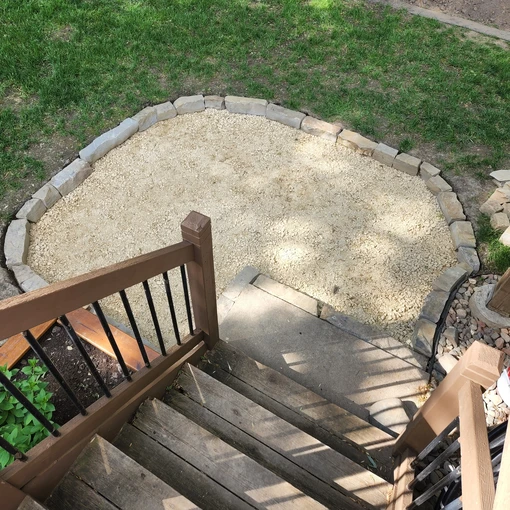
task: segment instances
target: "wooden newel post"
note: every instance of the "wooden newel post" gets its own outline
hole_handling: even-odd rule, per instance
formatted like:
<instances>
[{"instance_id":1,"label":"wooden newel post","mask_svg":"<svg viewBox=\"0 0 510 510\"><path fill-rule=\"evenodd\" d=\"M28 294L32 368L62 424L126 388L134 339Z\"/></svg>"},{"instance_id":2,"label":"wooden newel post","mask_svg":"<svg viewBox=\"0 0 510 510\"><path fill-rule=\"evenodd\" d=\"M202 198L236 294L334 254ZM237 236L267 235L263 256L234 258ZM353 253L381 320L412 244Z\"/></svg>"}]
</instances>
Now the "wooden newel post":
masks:
<instances>
[{"instance_id":1,"label":"wooden newel post","mask_svg":"<svg viewBox=\"0 0 510 510\"><path fill-rule=\"evenodd\" d=\"M211 225L211 219L193 210L182 223L181 228L183 240L187 241L194 245L194 261L187 263L190 290L196 329L201 329L206 335L205 342L209 348L213 348L219 337L219 330L217 312L217 302L215 282Z\"/></svg>"}]
</instances>

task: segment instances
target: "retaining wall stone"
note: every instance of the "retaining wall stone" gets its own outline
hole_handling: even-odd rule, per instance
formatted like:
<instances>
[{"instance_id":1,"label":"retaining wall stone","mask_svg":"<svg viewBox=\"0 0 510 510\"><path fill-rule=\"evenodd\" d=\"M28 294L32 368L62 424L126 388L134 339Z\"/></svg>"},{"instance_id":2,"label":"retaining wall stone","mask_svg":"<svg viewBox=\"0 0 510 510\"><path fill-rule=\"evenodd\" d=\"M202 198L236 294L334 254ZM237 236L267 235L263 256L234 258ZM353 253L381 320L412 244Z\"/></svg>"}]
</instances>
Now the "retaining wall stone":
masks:
<instances>
[{"instance_id":1,"label":"retaining wall stone","mask_svg":"<svg viewBox=\"0 0 510 510\"><path fill-rule=\"evenodd\" d=\"M78 158L58 173L50 180L50 184L56 189L57 189L61 196L65 196L75 189L79 185L92 173L93 169L89 163Z\"/></svg>"},{"instance_id":2,"label":"retaining wall stone","mask_svg":"<svg viewBox=\"0 0 510 510\"><path fill-rule=\"evenodd\" d=\"M180 97L174 101L174 106L176 110L179 115L183 114L196 113L205 110L205 104L203 95L195 95L191 96L186 96Z\"/></svg>"},{"instance_id":3,"label":"retaining wall stone","mask_svg":"<svg viewBox=\"0 0 510 510\"><path fill-rule=\"evenodd\" d=\"M268 103L267 101L263 99L234 96L225 96L225 105L227 110L232 113L261 116L265 116Z\"/></svg>"},{"instance_id":4,"label":"retaining wall stone","mask_svg":"<svg viewBox=\"0 0 510 510\"><path fill-rule=\"evenodd\" d=\"M292 127L296 129L300 129L302 121L307 116L303 113L299 112L288 109L271 103L267 105L266 112L266 117L271 120L276 121L285 125Z\"/></svg>"}]
</instances>

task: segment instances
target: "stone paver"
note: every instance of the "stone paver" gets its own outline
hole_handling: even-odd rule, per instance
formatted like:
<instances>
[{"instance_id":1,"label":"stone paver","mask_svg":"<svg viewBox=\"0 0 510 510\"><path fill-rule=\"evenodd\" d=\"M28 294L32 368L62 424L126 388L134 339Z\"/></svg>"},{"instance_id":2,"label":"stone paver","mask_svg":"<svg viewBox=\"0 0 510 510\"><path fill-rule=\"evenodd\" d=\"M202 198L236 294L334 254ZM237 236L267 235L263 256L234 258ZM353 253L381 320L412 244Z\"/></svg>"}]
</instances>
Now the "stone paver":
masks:
<instances>
[{"instance_id":1,"label":"stone paver","mask_svg":"<svg viewBox=\"0 0 510 510\"><path fill-rule=\"evenodd\" d=\"M449 298L449 292L440 291L434 290L427 295L425 299L421 312L420 317L428 320L436 324L438 323L444 310L446 304Z\"/></svg>"},{"instance_id":2,"label":"stone paver","mask_svg":"<svg viewBox=\"0 0 510 510\"><path fill-rule=\"evenodd\" d=\"M56 189L57 189L61 196L65 196L75 189L79 185L92 173L93 169L89 163L78 158L58 173L50 180L50 184Z\"/></svg>"},{"instance_id":3,"label":"stone paver","mask_svg":"<svg viewBox=\"0 0 510 510\"><path fill-rule=\"evenodd\" d=\"M452 187L441 177L437 175L426 180L425 182L429 190L435 195L441 192L448 192L452 191Z\"/></svg>"},{"instance_id":4,"label":"stone paver","mask_svg":"<svg viewBox=\"0 0 510 510\"><path fill-rule=\"evenodd\" d=\"M358 133L348 130L343 129L338 136L337 143L347 147L363 155L368 156L372 156L373 153L378 144L370 139L364 137Z\"/></svg>"},{"instance_id":5,"label":"stone paver","mask_svg":"<svg viewBox=\"0 0 510 510\"><path fill-rule=\"evenodd\" d=\"M510 227L508 227L503 233L500 238L500 242L506 246L510 246Z\"/></svg>"},{"instance_id":6,"label":"stone paver","mask_svg":"<svg viewBox=\"0 0 510 510\"><path fill-rule=\"evenodd\" d=\"M410 420L407 414L404 406L402 402L399 398L391 398L377 402L370 407L369 412L370 413L369 422L395 437L397 437L405 431L406 427Z\"/></svg>"},{"instance_id":7,"label":"stone paver","mask_svg":"<svg viewBox=\"0 0 510 510\"><path fill-rule=\"evenodd\" d=\"M391 167L393 164L397 155L398 155L398 150L390 147L383 143L379 143L375 149L372 155L373 159L381 163Z\"/></svg>"},{"instance_id":8,"label":"stone paver","mask_svg":"<svg viewBox=\"0 0 510 510\"><path fill-rule=\"evenodd\" d=\"M490 173L490 176L494 178L496 180L501 183L505 183L510 181L510 170L498 170Z\"/></svg>"},{"instance_id":9,"label":"stone paver","mask_svg":"<svg viewBox=\"0 0 510 510\"><path fill-rule=\"evenodd\" d=\"M304 113L288 109L281 106L270 103L267 107L266 112L266 117L271 120L276 121L294 128L299 129L303 120L307 116Z\"/></svg>"},{"instance_id":10,"label":"stone paver","mask_svg":"<svg viewBox=\"0 0 510 510\"><path fill-rule=\"evenodd\" d=\"M14 273L16 280L19 284L23 283L26 280L31 277L35 274L34 271L27 265L23 264L21 265L13 266L12 270Z\"/></svg>"},{"instance_id":11,"label":"stone paver","mask_svg":"<svg viewBox=\"0 0 510 510\"><path fill-rule=\"evenodd\" d=\"M47 209L43 201L37 198L34 198L27 201L18 212L16 215L16 219L24 219L24 218L33 223L36 223L43 216Z\"/></svg>"},{"instance_id":12,"label":"stone paver","mask_svg":"<svg viewBox=\"0 0 510 510\"><path fill-rule=\"evenodd\" d=\"M440 175L441 171L439 169L427 162L422 162L420 166L420 175L424 180L428 180L429 178L434 177Z\"/></svg>"},{"instance_id":13,"label":"stone paver","mask_svg":"<svg viewBox=\"0 0 510 510\"><path fill-rule=\"evenodd\" d=\"M459 247L457 254L457 258L460 264L465 264L471 269L471 273L477 273L480 269L480 261L476 249L467 247Z\"/></svg>"},{"instance_id":14,"label":"stone paver","mask_svg":"<svg viewBox=\"0 0 510 510\"><path fill-rule=\"evenodd\" d=\"M247 285L235 302L232 308L220 327L220 337L254 359L282 373L334 403L366 419L368 415L368 408L377 401L393 397L419 402L422 385L427 383L428 377L422 370L360 339L346 333L325 321L306 312L251 285Z\"/></svg>"},{"instance_id":15,"label":"stone paver","mask_svg":"<svg viewBox=\"0 0 510 510\"><path fill-rule=\"evenodd\" d=\"M221 324L228 314L232 307L234 303L234 301L228 298L223 294L221 294L217 302L217 308L218 324Z\"/></svg>"},{"instance_id":16,"label":"stone paver","mask_svg":"<svg viewBox=\"0 0 510 510\"><path fill-rule=\"evenodd\" d=\"M221 96L215 95L209 95L204 97L205 104L205 108L210 108L214 109L221 110L225 109L225 98Z\"/></svg>"},{"instance_id":17,"label":"stone paver","mask_svg":"<svg viewBox=\"0 0 510 510\"><path fill-rule=\"evenodd\" d=\"M462 221L466 220L462 205L458 199L456 193L452 192L441 192L437 194L437 200L440 208L443 214L448 225L449 225L455 221Z\"/></svg>"},{"instance_id":18,"label":"stone paver","mask_svg":"<svg viewBox=\"0 0 510 510\"><path fill-rule=\"evenodd\" d=\"M467 278L468 274L465 268L459 265L446 269L432 284L433 289L449 293L463 281Z\"/></svg>"},{"instance_id":19,"label":"stone paver","mask_svg":"<svg viewBox=\"0 0 510 510\"><path fill-rule=\"evenodd\" d=\"M318 301L292 288L275 281L264 275L259 275L253 283L254 286L307 312L316 316L318 315Z\"/></svg>"},{"instance_id":20,"label":"stone paver","mask_svg":"<svg viewBox=\"0 0 510 510\"><path fill-rule=\"evenodd\" d=\"M493 200L487 200L480 208L480 212L489 216L491 216L496 213L502 211L504 207L503 206L500 202Z\"/></svg>"},{"instance_id":21,"label":"stone paver","mask_svg":"<svg viewBox=\"0 0 510 510\"><path fill-rule=\"evenodd\" d=\"M186 96L180 97L174 101L174 105L179 115L200 112L205 110L205 104L203 95L195 95L191 96Z\"/></svg>"},{"instance_id":22,"label":"stone paver","mask_svg":"<svg viewBox=\"0 0 510 510\"><path fill-rule=\"evenodd\" d=\"M509 202L510 200L510 189L503 187L504 188L499 188L495 190L489 198L489 200L497 202L502 205Z\"/></svg>"},{"instance_id":23,"label":"stone paver","mask_svg":"<svg viewBox=\"0 0 510 510\"><path fill-rule=\"evenodd\" d=\"M301 130L306 133L326 139L335 142L337 139L338 134L342 131L342 127L334 124L328 123L310 116L306 116L301 125Z\"/></svg>"},{"instance_id":24,"label":"stone paver","mask_svg":"<svg viewBox=\"0 0 510 510\"><path fill-rule=\"evenodd\" d=\"M490 223L492 227L496 230L503 232L509 227L510 227L510 222L508 217L506 213L504 212L497 212L491 216Z\"/></svg>"},{"instance_id":25,"label":"stone paver","mask_svg":"<svg viewBox=\"0 0 510 510\"><path fill-rule=\"evenodd\" d=\"M156 123L158 119L157 111L155 107L146 107L133 116L132 119L137 122L139 127L139 131L141 132L147 129Z\"/></svg>"},{"instance_id":26,"label":"stone paver","mask_svg":"<svg viewBox=\"0 0 510 510\"><path fill-rule=\"evenodd\" d=\"M234 96L225 96L225 105L227 110L232 113L261 116L265 116L268 103L267 101L263 99Z\"/></svg>"},{"instance_id":27,"label":"stone paver","mask_svg":"<svg viewBox=\"0 0 510 510\"><path fill-rule=\"evenodd\" d=\"M418 175L420 167L422 161L420 159L405 153L397 155L393 163L393 167L400 171L404 172L410 175L414 176Z\"/></svg>"},{"instance_id":28,"label":"stone paver","mask_svg":"<svg viewBox=\"0 0 510 510\"><path fill-rule=\"evenodd\" d=\"M415 350L427 356L431 356L432 352L434 337L436 329L436 324L424 318L419 318L416 323L412 338L412 345Z\"/></svg>"},{"instance_id":29,"label":"stone paver","mask_svg":"<svg viewBox=\"0 0 510 510\"><path fill-rule=\"evenodd\" d=\"M4 252L6 259L6 264L9 269L16 265L25 264L27 259L29 243L29 223L27 219L18 219L11 222L7 230L4 243Z\"/></svg>"},{"instance_id":30,"label":"stone paver","mask_svg":"<svg viewBox=\"0 0 510 510\"><path fill-rule=\"evenodd\" d=\"M250 266L246 266L241 270L229 284L222 294L234 302L247 285L251 283L259 276L260 272L257 268Z\"/></svg>"},{"instance_id":31,"label":"stone paver","mask_svg":"<svg viewBox=\"0 0 510 510\"><path fill-rule=\"evenodd\" d=\"M81 159L90 163L93 163L103 156L112 149L120 145L138 131L138 123L132 119L125 119L120 125L96 138L93 142L83 149L79 153Z\"/></svg>"},{"instance_id":32,"label":"stone paver","mask_svg":"<svg viewBox=\"0 0 510 510\"><path fill-rule=\"evenodd\" d=\"M456 249L462 246L470 248L476 248L476 240L474 234L473 227L469 221L457 221L450 224L450 229L453 243Z\"/></svg>"},{"instance_id":33,"label":"stone paver","mask_svg":"<svg viewBox=\"0 0 510 510\"><path fill-rule=\"evenodd\" d=\"M19 265L12 268L18 283L25 292L29 292L44 287L49 284L43 279L28 266L26 265Z\"/></svg>"},{"instance_id":34,"label":"stone paver","mask_svg":"<svg viewBox=\"0 0 510 510\"><path fill-rule=\"evenodd\" d=\"M32 198L36 198L42 200L47 209L51 208L61 197L60 193L49 183L48 183L41 187L38 191L32 195Z\"/></svg>"},{"instance_id":35,"label":"stone paver","mask_svg":"<svg viewBox=\"0 0 510 510\"><path fill-rule=\"evenodd\" d=\"M159 104L154 107L156 111L157 121L161 121L171 119L177 117L177 111L172 103L170 101L163 103Z\"/></svg>"}]
</instances>

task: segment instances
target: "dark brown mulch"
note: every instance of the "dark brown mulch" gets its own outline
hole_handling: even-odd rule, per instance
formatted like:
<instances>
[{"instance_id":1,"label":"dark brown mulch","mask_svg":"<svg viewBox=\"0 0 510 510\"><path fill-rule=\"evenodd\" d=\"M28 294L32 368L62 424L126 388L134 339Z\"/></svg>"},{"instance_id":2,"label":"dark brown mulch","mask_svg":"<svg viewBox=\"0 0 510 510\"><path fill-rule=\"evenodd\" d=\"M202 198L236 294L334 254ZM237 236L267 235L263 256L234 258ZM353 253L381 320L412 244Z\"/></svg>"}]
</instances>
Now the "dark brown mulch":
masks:
<instances>
[{"instance_id":1,"label":"dark brown mulch","mask_svg":"<svg viewBox=\"0 0 510 510\"><path fill-rule=\"evenodd\" d=\"M68 338L62 327L55 325L40 342L47 354L73 390L82 404L87 407L103 396L103 392L90 372L79 352ZM45 379L49 384L47 390L53 393L52 401L56 409L53 415L53 420L61 426L78 414L78 410L51 374L47 373ZM110 390L124 380L117 362L99 350L87 343L83 342L86 350ZM26 365L29 358L37 357L31 350L18 364L16 368L21 368Z\"/></svg>"}]
</instances>

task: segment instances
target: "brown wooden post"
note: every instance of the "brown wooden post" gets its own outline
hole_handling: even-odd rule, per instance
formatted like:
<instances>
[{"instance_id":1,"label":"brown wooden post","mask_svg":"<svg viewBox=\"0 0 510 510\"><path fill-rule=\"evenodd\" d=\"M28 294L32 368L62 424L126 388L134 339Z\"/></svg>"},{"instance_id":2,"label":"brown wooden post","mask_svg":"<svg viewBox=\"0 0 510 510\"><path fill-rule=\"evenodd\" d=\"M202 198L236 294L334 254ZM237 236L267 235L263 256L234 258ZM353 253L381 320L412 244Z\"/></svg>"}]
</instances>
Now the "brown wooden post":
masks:
<instances>
[{"instance_id":1,"label":"brown wooden post","mask_svg":"<svg viewBox=\"0 0 510 510\"><path fill-rule=\"evenodd\" d=\"M508 269L501 278L498 283L495 289L492 297L488 303L487 306L488 309L498 313L506 317L510 317L510 269Z\"/></svg>"},{"instance_id":2,"label":"brown wooden post","mask_svg":"<svg viewBox=\"0 0 510 510\"><path fill-rule=\"evenodd\" d=\"M190 242L194 245L194 261L187 263L190 290L196 329L201 329L206 335L205 342L211 350L219 339L219 330L217 312L217 303L213 257L211 222L210 218L193 210L181 224L181 228L183 240Z\"/></svg>"},{"instance_id":3,"label":"brown wooden post","mask_svg":"<svg viewBox=\"0 0 510 510\"><path fill-rule=\"evenodd\" d=\"M501 465L496 492L493 510L507 510L510 499L510 435L507 435L505 441Z\"/></svg>"}]
</instances>

